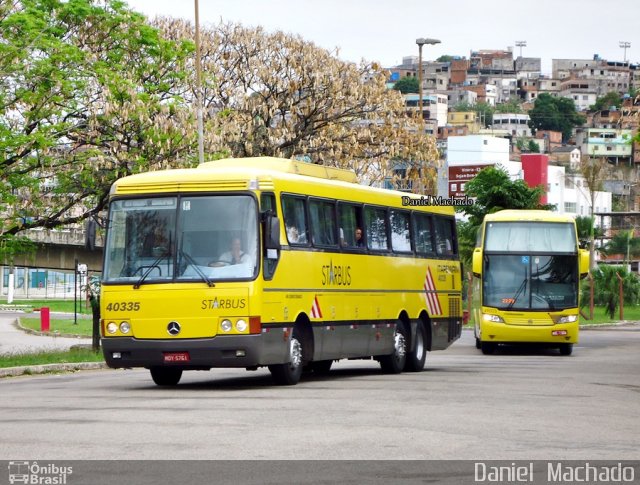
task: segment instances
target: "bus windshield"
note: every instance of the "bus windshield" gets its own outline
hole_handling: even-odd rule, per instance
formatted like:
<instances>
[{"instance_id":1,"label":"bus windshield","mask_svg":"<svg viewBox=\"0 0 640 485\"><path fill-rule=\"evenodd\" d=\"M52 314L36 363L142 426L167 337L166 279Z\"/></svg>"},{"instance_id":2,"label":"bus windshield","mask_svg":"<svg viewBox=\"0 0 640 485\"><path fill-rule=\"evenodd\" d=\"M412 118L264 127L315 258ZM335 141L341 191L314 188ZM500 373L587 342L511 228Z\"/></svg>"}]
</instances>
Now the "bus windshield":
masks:
<instances>
[{"instance_id":1,"label":"bus windshield","mask_svg":"<svg viewBox=\"0 0 640 485\"><path fill-rule=\"evenodd\" d=\"M484 259L483 298L483 305L500 309L527 310L542 310L547 309L552 311L577 307L578 289L577 255L557 255L507 254L493 255L485 254Z\"/></svg>"},{"instance_id":2,"label":"bus windshield","mask_svg":"<svg viewBox=\"0 0 640 485\"><path fill-rule=\"evenodd\" d=\"M133 283L138 285L150 282L184 281L195 280L203 281L245 279L253 278L257 275L258 233L257 206L255 198L248 195L215 195L209 196L154 197L120 199L111 202L103 275L105 283Z\"/></svg>"},{"instance_id":3,"label":"bus windshield","mask_svg":"<svg viewBox=\"0 0 640 485\"><path fill-rule=\"evenodd\" d=\"M574 225L570 223L544 222L491 222L487 224L485 240L485 251L515 252L532 253L530 252L577 253L577 245Z\"/></svg>"}]
</instances>

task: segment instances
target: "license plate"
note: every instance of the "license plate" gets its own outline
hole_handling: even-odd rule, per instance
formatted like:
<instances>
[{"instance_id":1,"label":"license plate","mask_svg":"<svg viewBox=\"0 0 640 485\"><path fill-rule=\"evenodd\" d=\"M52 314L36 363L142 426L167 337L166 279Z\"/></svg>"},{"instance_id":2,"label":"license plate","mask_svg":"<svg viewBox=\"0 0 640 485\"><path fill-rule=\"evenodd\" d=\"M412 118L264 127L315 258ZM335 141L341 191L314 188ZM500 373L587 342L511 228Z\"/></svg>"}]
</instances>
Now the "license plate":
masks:
<instances>
[{"instance_id":1,"label":"license plate","mask_svg":"<svg viewBox=\"0 0 640 485\"><path fill-rule=\"evenodd\" d=\"M184 362L189 362L190 357L188 352L170 352L166 353L163 353L164 361L165 363Z\"/></svg>"}]
</instances>

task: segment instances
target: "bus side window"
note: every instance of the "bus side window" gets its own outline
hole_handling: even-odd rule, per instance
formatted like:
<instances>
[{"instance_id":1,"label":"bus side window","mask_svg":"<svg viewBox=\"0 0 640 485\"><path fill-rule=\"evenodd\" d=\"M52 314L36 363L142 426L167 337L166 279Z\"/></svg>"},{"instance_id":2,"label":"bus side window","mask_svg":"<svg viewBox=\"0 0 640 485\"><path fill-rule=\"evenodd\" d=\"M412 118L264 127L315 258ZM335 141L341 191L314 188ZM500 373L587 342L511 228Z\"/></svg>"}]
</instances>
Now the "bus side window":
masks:
<instances>
[{"instance_id":1,"label":"bus side window","mask_svg":"<svg viewBox=\"0 0 640 485\"><path fill-rule=\"evenodd\" d=\"M389 249L388 233L386 213L386 209L375 207L365 207L365 232L369 248L374 250L385 251Z\"/></svg>"},{"instance_id":2,"label":"bus side window","mask_svg":"<svg viewBox=\"0 0 640 485\"><path fill-rule=\"evenodd\" d=\"M315 200L311 199L309 202L310 226L313 244L319 246L337 246L336 233L335 204L333 201L321 200Z\"/></svg>"},{"instance_id":3,"label":"bus side window","mask_svg":"<svg viewBox=\"0 0 640 485\"><path fill-rule=\"evenodd\" d=\"M263 257L263 276L265 280L271 280L275 272L279 259L268 258L265 250ZM265 193L267 192L261 194L260 205L260 209L262 212L269 211L273 211L274 214L276 214L276 206L275 195L272 193Z\"/></svg>"},{"instance_id":4,"label":"bus side window","mask_svg":"<svg viewBox=\"0 0 640 485\"><path fill-rule=\"evenodd\" d=\"M406 211L391 210L390 215L391 239L392 247L395 252L403 252L407 253L412 251L411 243L410 224L410 213Z\"/></svg>"},{"instance_id":5,"label":"bus side window","mask_svg":"<svg viewBox=\"0 0 640 485\"><path fill-rule=\"evenodd\" d=\"M456 254L455 237L454 221L447 218L436 216L435 221L436 249L438 255L452 255Z\"/></svg>"},{"instance_id":6,"label":"bus side window","mask_svg":"<svg viewBox=\"0 0 640 485\"><path fill-rule=\"evenodd\" d=\"M432 219L429 215L417 212L413 212L413 234L415 241L416 252L420 254L432 254L435 252L433 243Z\"/></svg>"},{"instance_id":7,"label":"bus side window","mask_svg":"<svg viewBox=\"0 0 640 485\"><path fill-rule=\"evenodd\" d=\"M300 245L307 245L308 240L307 236L306 201L304 198L287 195L282 197L283 214L287 237L289 244Z\"/></svg>"},{"instance_id":8,"label":"bus side window","mask_svg":"<svg viewBox=\"0 0 640 485\"><path fill-rule=\"evenodd\" d=\"M356 232L359 228L362 233L363 224L362 223L362 208L353 204L343 203L339 203L338 205L340 241L340 246L350 249L364 249L365 246L363 238L359 241L356 238Z\"/></svg>"}]
</instances>

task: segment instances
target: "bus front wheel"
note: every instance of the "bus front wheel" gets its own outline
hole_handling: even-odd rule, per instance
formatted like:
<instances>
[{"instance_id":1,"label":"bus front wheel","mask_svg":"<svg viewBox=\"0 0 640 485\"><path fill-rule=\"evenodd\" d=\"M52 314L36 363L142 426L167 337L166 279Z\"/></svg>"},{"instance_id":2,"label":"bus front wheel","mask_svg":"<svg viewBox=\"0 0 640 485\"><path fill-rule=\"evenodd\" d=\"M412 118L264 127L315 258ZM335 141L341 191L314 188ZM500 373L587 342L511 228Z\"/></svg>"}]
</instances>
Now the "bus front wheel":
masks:
<instances>
[{"instance_id":1,"label":"bus front wheel","mask_svg":"<svg viewBox=\"0 0 640 485\"><path fill-rule=\"evenodd\" d=\"M303 360L302 343L300 339L300 333L295 327L290 341L289 348L289 362L282 364L276 364L268 366L270 372L275 383L279 385L294 385L299 382L303 368Z\"/></svg>"},{"instance_id":2,"label":"bus front wheel","mask_svg":"<svg viewBox=\"0 0 640 485\"><path fill-rule=\"evenodd\" d=\"M568 356L572 354L573 348L573 344L569 343L564 343L566 344L560 344L559 348L560 352L560 354L564 356Z\"/></svg>"},{"instance_id":3,"label":"bus front wheel","mask_svg":"<svg viewBox=\"0 0 640 485\"><path fill-rule=\"evenodd\" d=\"M394 348L392 354L381 356L379 360L383 372L391 374L395 374L400 373L404 369L407 357L407 353L406 351L408 339L406 330L402 322L397 322L395 328L393 337L394 343Z\"/></svg>"},{"instance_id":4,"label":"bus front wheel","mask_svg":"<svg viewBox=\"0 0 640 485\"><path fill-rule=\"evenodd\" d=\"M151 376L155 384L159 386L173 386L177 385L181 378L183 370L181 369L166 367L152 367L150 370Z\"/></svg>"},{"instance_id":5,"label":"bus front wheel","mask_svg":"<svg viewBox=\"0 0 640 485\"><path fill-rule=\"evenodd\" d=\"M419 323L416 328L416 332L414 349L408 353L405 366L405 370L415 372L423 370L425 363L427 354L426 345L425 330L423 325Z\"/></svg>"},{"instance_id":6,"label":"bus front wheel","mask_svg":"<svg viewBox=\"0 0 640 485\"><path fill-rule=\"evenodd\" d=\"M490 355L494 353L496 349L496 344L491 342L480 342L481 348L482 353L486 355Z\"/></svg>"}]
</instances>

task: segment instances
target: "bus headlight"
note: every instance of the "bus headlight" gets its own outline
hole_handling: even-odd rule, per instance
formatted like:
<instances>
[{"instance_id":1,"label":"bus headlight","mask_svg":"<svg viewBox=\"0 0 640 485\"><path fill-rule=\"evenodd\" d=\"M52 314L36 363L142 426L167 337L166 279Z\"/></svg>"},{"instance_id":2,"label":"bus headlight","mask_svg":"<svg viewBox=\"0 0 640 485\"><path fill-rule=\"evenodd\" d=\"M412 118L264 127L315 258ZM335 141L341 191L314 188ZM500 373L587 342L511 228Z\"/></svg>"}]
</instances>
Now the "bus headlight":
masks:
<instances>
[{"instance_id":1,"label":"bus headlight","mask_svg":"<svg viewBox=\"0 0 640 485\"><path fill-rule=\"evenodd\" d=\"M504 323L504 322L503 318L497 315L489 314L483 314L483 319L486 321L498 323Z\"/></svg>"},{"instance_id":2,"label":"bus headlight","mask_svg":"<svg viewBox=\"0 0 640 485\"><path fill-rule=\"evenodd\" d=\"M231 331L232 327L232 323L230 320L226 319L222 321L220 325L221 327L224 332L227 332Z\"/></svg>"},{"instance_id":3,"label":"bus headlight","mask_svg":"<svg viewBox=\"0 0 640 485\"><path fill-rule=\"evenodd\" d=\"M241 333L246 331L247 327L247 323L245 320L241 319L239 319L236 323L236 330Z\"/></svg>"},{"instance_id":4,"label":"bus headlight","mask_svg":"<svg viewBox=\"0 0 640 485\"><path fill-rule=\"evenodd\" d=\"M578 317L577 315L568 315L564 316L555 316L553 321L557 324L572 323L577 321Z\"/></svg>"},{"instance_id":5,"label":"bus headlight","mask_svg":"<svg viewBox=\"0 0 640 485\"><path fill-rule=\"evenodd\" d=\"M131 327L130 326L129 322L125 321L122 321L120 324L119 328L122 333L125 334L129 333Z\"/></svg>"},{"instance_id":6,"label":"bus headlight","mask_svg":"<svg viewBox=\"0 0 640 485\"><path fill-rule=\"evenodd\" d=\"M115 334L117 331L118 327L116 323L112 321L107 324L106 329L109 334Z\"/></svg>"}]
</instances>

